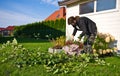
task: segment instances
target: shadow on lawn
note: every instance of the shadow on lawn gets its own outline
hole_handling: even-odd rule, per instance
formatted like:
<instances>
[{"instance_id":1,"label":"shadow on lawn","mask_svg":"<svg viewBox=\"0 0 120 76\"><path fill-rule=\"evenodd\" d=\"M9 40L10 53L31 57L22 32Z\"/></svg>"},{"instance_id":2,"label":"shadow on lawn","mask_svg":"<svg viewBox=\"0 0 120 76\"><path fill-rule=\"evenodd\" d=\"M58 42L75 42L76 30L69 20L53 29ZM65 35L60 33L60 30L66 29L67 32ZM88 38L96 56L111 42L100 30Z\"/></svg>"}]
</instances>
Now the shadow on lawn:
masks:
<instances>
[{"instance_id":1,"label":"shadow on lawn","mask_svg":"<svg viewBox=\"0 0 120 76\"><path fill-rule=\"evenodd\" d=\"M17 38L15 39L19 42L17 43L40 43L49 42L49 40L45 39L41 39L29 38ZM11 41L15 38L13 37L1 37L0 39L0 43L6 43L7 41Z\"/></svg>"},{"instance_id":2,"label":"shadow on lawn","mask_svg":"<svg viewBox=\"0 0 120 76\"><path fill-rule=\"evenodd\" d=\"M49 40L45 39L41 39L29 38L17 38L18 43L40 43L49 42Z\"/></svg>"}]
</instances>

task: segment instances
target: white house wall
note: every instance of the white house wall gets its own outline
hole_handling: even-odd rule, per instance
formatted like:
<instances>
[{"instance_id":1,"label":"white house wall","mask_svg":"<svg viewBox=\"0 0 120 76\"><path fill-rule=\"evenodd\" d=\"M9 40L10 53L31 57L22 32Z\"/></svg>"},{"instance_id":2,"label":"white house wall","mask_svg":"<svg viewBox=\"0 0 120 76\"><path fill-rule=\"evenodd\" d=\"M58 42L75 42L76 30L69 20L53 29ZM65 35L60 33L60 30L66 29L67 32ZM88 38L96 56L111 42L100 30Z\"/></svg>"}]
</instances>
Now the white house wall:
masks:
<instances>
[{"instance_id":1,"label":"white house wall","mask_svg":"<svg viewBox=\"0 0 120 76\"><path fill-rule=\"evenodd\" d=\"M98 32L106 33L110 33L111 34L115 37L117 41L117 45L120 50L120 14L119 10L115 10L115 11L101 13L90 15L85 15L94 21L96 22L98 28Z\"/></svg>"},{"instance_id":2,"label":"white house wall","mask_svg":"<svg viewBox=\"0 0 120 76\"><path fill-rule=\"evenodd\" d=\"M69 25L68 24L68 20L67 22L68 17L73 16L78 16L79 14L79 5L71 5L73 6L68 6L66 10L67 14L66 12L66 33L67 39L69 39L73 31L73 27Z\"/></svg>"},{"instance_id":3,"label":"white house wall","mask_svg":"<svg viewBox=\"0 0 120 76\"><path fill-rule=\"evenodd\" d=\"M80 15L81 16L85 16L91 19L95 22L96 22L98 29L99 32L105 33L109 33L113 35L117 41L117 46L119 50L120 48L120 1L118 0L119 2L117 4L117 9L105 11L92 13L90 14ZM67 12L66 16L68 20L68 17L73 16L79 15L79 8L79 4L71 7L67 7L66 12L67 10ZM67 23L66 21L66 35L68 39L71 35L73 31L73 29L71 25L70 27Z\"/></svg>"}]
</instances>

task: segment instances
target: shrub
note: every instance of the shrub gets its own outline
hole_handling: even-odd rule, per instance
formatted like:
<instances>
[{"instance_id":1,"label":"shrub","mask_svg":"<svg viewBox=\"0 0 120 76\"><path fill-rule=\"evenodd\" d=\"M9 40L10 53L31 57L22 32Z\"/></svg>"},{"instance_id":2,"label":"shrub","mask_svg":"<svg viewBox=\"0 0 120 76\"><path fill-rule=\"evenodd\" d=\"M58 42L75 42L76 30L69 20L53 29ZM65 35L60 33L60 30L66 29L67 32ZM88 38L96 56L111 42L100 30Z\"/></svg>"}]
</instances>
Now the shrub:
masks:
<instances>
[{"instance_id":1,"label":"shrub","mask_svg":"<svg viewBox=\"0 0 120 76\"><path fill-rule=\"evenodd\" d=\"M113 44L115 41L115 39L112 35L108 34L98 33L94 43L93 46L93 52L95 53L99 53L101 55L111 55L117 51L117 49ZM112 46L111 47L111 45L112 45Z\"/></svg>"},{"instance_id":2,"label":"shrub","mask_svg":"<svg viewBox=\"0 0 120 76\"><path fill-rule=\"evenodd\" d=\"M2 35L0 32L0 37L1 39Z\"/></svg>"}]
</instances>

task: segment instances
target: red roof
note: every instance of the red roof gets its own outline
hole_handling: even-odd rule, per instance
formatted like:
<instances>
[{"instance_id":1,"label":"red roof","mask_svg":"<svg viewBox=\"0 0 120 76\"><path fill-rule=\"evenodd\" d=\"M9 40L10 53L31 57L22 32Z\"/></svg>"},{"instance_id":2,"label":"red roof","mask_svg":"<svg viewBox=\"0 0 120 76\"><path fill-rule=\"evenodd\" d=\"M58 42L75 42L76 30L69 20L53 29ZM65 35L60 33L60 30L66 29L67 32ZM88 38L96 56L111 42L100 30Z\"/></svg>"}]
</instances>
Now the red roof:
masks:
<instances>
[{"instance_id":1,"label":"red roof","mask_svg":"<svg viewBox=\"0 0 120 76\"><path fill-rule=\"evenodd\" d=\"M65 7L61 7L61 8L53 13L47 18L45 19L46 21L49 20L54 20L62 18L64 18L65 20L66 16L66 11Z\"/></svg>"},{"instance_id":2,"label":"red roof","mask_svg":"<svg viewBox=\"0 0 120 76\"><path fill-rule=\"evenodd\" d=\"M5 28L0 28L0 31L5 30Z\"/></svg>"},{"instance_id":3,"label":"red roof","mask_svg":"<svg viewBox=\"0 0 120 76\"><path fill-rule=\"evenodd\" d=\"M14 30L14 26L9 26L4 29L6 30L13 31Z\"/></svg>"}]
</instances>

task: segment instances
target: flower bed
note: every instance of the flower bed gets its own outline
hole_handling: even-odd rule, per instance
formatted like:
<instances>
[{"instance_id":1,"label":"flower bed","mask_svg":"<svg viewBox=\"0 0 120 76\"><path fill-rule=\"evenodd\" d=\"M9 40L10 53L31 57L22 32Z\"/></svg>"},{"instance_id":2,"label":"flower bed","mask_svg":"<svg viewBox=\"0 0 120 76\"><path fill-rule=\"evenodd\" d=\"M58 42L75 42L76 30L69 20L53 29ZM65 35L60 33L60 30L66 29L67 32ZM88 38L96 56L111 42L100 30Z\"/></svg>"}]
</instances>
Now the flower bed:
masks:
<instances>
[{"instance_id":1,"label":"flower bed","mask_svg":"<svg viewBox=\"0 0 120 76\"><path fill-rule=\"evenodd\" d=\"M83 45L82 42L80 42L68 40L63 48L63 50L64 50L66 54L72 55L75 54L73 55L78 55L82 53L83 49Z\"/></svg>"},{"instance_id":2,"label":"flower bed","mask_svg":"<svg viewBox=\"0 0 120 76\"><path fill-rule=\"evenodd\" d=\"M93 53L96 54L96 53L99 54L101 56L113 56L111 55L116 54L118 49L117 48L114 44L116 40L115 40L114 36L113 36L109 34L98 33L94 42L93 47L92 45ZM59 49L64 50L65 53L71 55L75 54L78 55L82 53L84 45L83 44L81 41L73 41L71 40L65 41L65 37L61 36L62 37L58 37L55 41L54 39L53 42L54 44L52 50L53 48L52 54L54 51L54 50L58 49L58 52L60 52Z\"/></svg>"}]
</instances>

